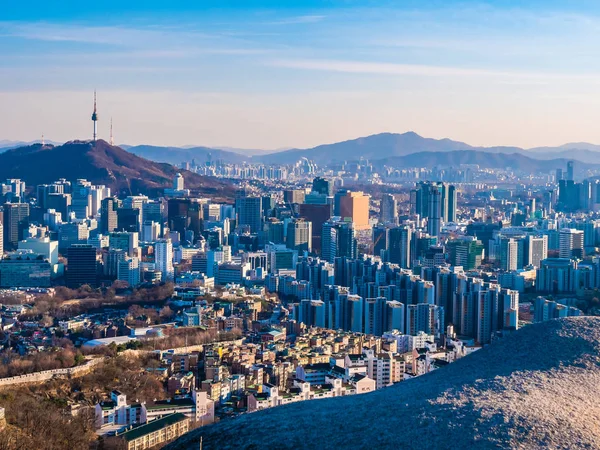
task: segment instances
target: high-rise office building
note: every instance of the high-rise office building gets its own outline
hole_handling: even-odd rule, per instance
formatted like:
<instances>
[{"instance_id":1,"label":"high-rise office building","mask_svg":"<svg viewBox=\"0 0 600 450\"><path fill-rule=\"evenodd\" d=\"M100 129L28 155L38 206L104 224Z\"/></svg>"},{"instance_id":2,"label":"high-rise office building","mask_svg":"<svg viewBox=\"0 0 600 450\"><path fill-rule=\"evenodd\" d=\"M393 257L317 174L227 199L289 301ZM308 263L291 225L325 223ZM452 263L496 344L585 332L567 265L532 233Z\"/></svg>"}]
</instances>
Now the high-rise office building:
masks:
<instances>
[{"instance_id":1,"label":"high-rise office building","mask_svg":"<svg viewBox=\"0 0 600 450\"><path fill-rule=\"evenodd\" d=\"M284 226L284 222L274 218L270 218L266 223L267 233L267 242L275 244L283 244L287 241L285 239ZM311 246L312 248L312 241Z\"/></svg>"},{"instance_id":2,"label":"high-rise office building","mask_svg":"<svg viewBox=\"0 0 600 450\"><path fill-rule=\"evenodd\" d=\"M102 200L101 204L100 213L100 233L105 234L118 230L117 229L118 224L117 211L119 208L119 202L117 198L110 197Z\"/></svg>"},{"instance_id":3,"label":"high-rise office building","mask_svg":"<svg viewBox=\"0 0 600 450\"><path fill-rule=\"evenodd\" d=\"M568 161L567 164L567 170L566 179L569 181L574 181L574 161Z\"/></svg>"},{"instance_id":4,"label":"high-rise office building","mask_svg":"<svg viewBox=\"0 0 600 450\"><path fill-rule=\"evenodd\" d=\"M67 193L49 193L46 198L45 205L46 209L53 209L61 214L62 220L66 222L68 220L70 207L71 203L71 194Z\"/></svg>"},{"instance_id":5,"label":"high-rise office building","mask_svg":"<svg viewBox=\"0 0 600 450\"><path fill-rule=\"evenodd\" d=\"M198 241L204 230L204 205L197 201L192 201L189 207L188 212L188 224L186 230L188 232L188 236L191 232L192 237L190 241L190 245Z\"/></svg>"},{"instance_id":6,"label":"high-rise office building","mask_svg":"<svg viewBox=\"0 0 600 450\"><path fill-rule=\"evenodd\" d=\"M411 213L420 215L418 216L428 219L428 233L433 236L437 236L441 227L441 222L452 222L456 221L457 200L457 194L455 186L444 183L424 182L419 182L414 190L411 191Z\"/></svg>"},{"instance_id":7,"label":"high-rise office building","mask_svg":"<svg viewBox=\"0 0 600 450\"><path fill-rule=\"evenodd\" d=\"M336 257L344 257L350 259L356 258L358 254L357 240L355 236L354 228L352 222L340 222L329 221L323 224L322 235L321 258L333 264Z\"/></svg>"},{"instance_id":8,"label":"high-rise office building","mask_svg":"<svg viewBox=\"0 0 600 450\"><path fill-rule=\"evenodd\" d=\"M442 201L444 206L443 211L443 219L445 223L452 222L456 222L457 210L457 193L455 185L450 185L444 184L443 195Z\"/></svg>"},{"instance_id":9,"label":"high-rise office building","mask_svg":"<svg viewBox=\"0 0 600 450\"><path fill-rule=\"evenodd\" d=\"M545 235L541 236L536 236L528 235L525 241L525 258L524 265L531 265L539 269L541 261L547 258L548 252L548 236Z\"/></svg>"},{"instance_id":10,"label":"high-rise office building","mask_svg":"<svg viewBox=\"0 0 600 450\"><path fill-rule=\"evenodd\" d=\"M337 255L337 246L338 232L337 228L333 222L329 221L324 223L322 227L321 240L321 259L322 259L328 262L333 263Z\"/></svg>"},{"instance_id":11,"label":"high-rise office building","mask_svg":"<svg viewBox=\"0 0 600 450\"><path fill-rule=\"evenodd\" d=\"M142 232L141 237L142 241L147 242L152 242L156 241L160 238L161 234L161 227L159 223L152 221L145 221L142 227Z\"/></svg>"},{"instance_id":12,"label":"high-rise office building","mask_svg":"<svg viewBox=\"0 0 600 450\"><path fill-rule=\"evenodd\" d=\"M167 213L167 223L170 230L179 233L180 237L185 237L185 232L189 224L188 214L190 209L191 201L189 198L173 198L168 200Z\"/></svg>"},{"instance_id":13,"label":"high-rise office building","mask_svg":"<svg viewBox=\"0 0 600 450\"><path fill-rule=\"evenodd\" d=\"M462 267L465 270L471 270L480 267L484 256L484 246L481 241L472 236L465 236L458 239L449 240L446 244L446 248L448 252L450 265Z\"/></svg>"},{"instance_id":14,"label":"high-rise office building","mask_svg":"<svg viewBox=\"0 0 600 450\"><path fill-rule=\"evenodd\" d=\"M389 258L389 262L400 265L403 268L409 268L411 265L411 250L412 230L406 226L401 227L397 227L389 229L389 242L388 246Z\"/></svg>"},{"instance_id":15,"label":"high-rise office building","mask_svg":"<svg viewBox=\"0 0 600 450\"><path fill-rule=\"evenodd\" d=\"M125 258L118 262L117 275L117 279L127 282L130 286L135 287L140 283L140 273L139 260L136 256L132 258Z\"/></svg>"},{"instance_id":16,"label":"high-rise office building","mask_svg":"<svg viewBox=\"0 0 600 450\"><path fill-rule=\"evenodd\" d=\"M369 201L370 197L360 192L345 191L344 195L340 195L339 200L339 215L343 220L353 222L355 230L364 230L369 228Z\"/></svg>"},{"instance_id":17,"label":"high-rise office building","mask_svg":"<svg viewBox=\"0 0 600 450\"><path fill-rule=\"evenodd\" d=\"M342 222L337 224L338 233L337 234L337 251L336 253L338 257L344 257L350 259L358 258L358 253L357 240L355 236L355 231L354 224L350 222Z\"/></svg>"},{"instance_id":18,"label":"high-rise office building","mask_svg":"<svg viewBox=\"0 0 600 450\"><path fill-rule=\"evenodd\" d=\"M519 244L516 240L512 238L502 237L500 240L500 258L499 256L500 264L500 269L507 271L512 271L522 268L519 265Z\"/></svg>"},{"instance_id":19,"label":"high-rise office building","mask_svg":"<svg viewBox=\"0 0 600 450\"><path fill-rule=\"evenodd\" d=\"M293 249L301 253L304 252L312 252L312 222L301 220L295 220L288 223L287 231L286 244L287 248Z\"/></svg>"},{"instance_id":20,"label":"high-rise office building","mask_svg":"<svg viewBox=\"0 0 600 450\"><path fill-rule=\"evenodd\" d=\"M584 232L580 230L565 228L560 230L559 239L559 258L572 258L583 259L584 253L583 249L584 237Z\"/></svg>"},{"instance_id":21,"label":"high-rise office building","mask_svg":"<svg viewBox=\"0 0 600 450\"><path fill-rule=\"evenodd\" d=\"M431 187L427 197L428 197L428 202L427 227L427 231L429 235L434 236L439 236L441 231L442 209L442 194L440 190L436 187Z\"/></svg>"},{"instance_id":22,"label":"high-rise office building","mask_svg":"<svg viewBox=\"0 0 600 450\"><path fill-rule=\"evenodd\" d=\"M112 232L109 236L109 249L120 249L125 251L131 257L136 256L138 247L138 238L139 234L136 232Z\"/></svg>"},{"instance_id":23,"label":"high-rise office building","mask_svg":"<svg viewBox=\"0 0 600 450\"><path fill-rule=\"evenodd\" d=\"M154 249L155 255L155 261L156 269L161 272L163 281L172 281L174 278L173 255L173 247L170 239L165 239L157 242Z\"/></svg>"},{"instance_id":24,"label":"high-rise office building","mask_svg":"<svg viewBox=\"0 0 600 450\"><path fill-rule=\"evenodd\" d=\"M25 182L19 179L7 179L4 183L0 183L0 200L2 200L11 203L20 203L24 202L25 198L25 193L26 187Z\"/></svg>"},{"instance_id":25,"label":"high-rise office building","mask_svg":"<svg viewBox=\"0 0 600 450\"><path fill-rule=\"evenodd\" d=\"M389 241L389 227L382 225L378 225L373 228L373 255L382 257L384 261L388 260L387 252Z\"/></svg>"},{"instance_id":26,"label":"high-rise office building","mask_svg":"<svg viewBox=\"0 0 600 450\"><path fill-rule=\"evenodd\" d=\"M332 180L326 179L321 177L317 177L313 179L312 187L312 191L318 193L323 194L329 197L333 196L334 184Z\"/></svg>"},{"instance_id":27,"label":"high-rise office building","mask_svg":"<svg viewBox=\"0 0 600 450\"><path fill-rule=\"evenodd\" d=\"M304 189L292 189L288 190L284 190L283 195L284 193L284 202L287 204L299 204L304 203L306 193Z\"/></svg>"},{"instance_id":28,"label":"high-rise office building","mask_svg":"<svg viewBox=\"0 0 600 450\"><path fill-rule=\"evenodd\" d=\"M67 286L71 288L77 288L83 285L89 285L93 287L97 286L97 273L96 250L92 245L86 244L73 244L68 248L67 255L68 262L67 281Z\"/></svg>"},{"instance_id":29,"label":"high-rise office building","mask_svg":"<svg viewBox=\"0 0 600 450\"><path fill-rule=\"evenodd\" d=\"M80 178L72 188L72 195L71 199L70 212L74 214L77 219L84 219L90 216L92 208L91 201L91 192L92 186L91 182Z\"/></svg>"},{"instance_id":30,"label":"high-rise office building","mask_svg":"<svg viewBox=\"0 0 600 450\"><path fill-rule=\"evenodd\" d=\"M4 228L3 235L4 239L4 250L7 251L16 249L18 245L19 240L23 239L23 232L29 227L29 204L25 203L6 203L3 207L3 220L2 220Z\"/></svg>"},{"instance_id":31,"label":"high-rise office building","mask_svg":"<svg viewBox=\"0 0 600 450\"><path fill-rule=\"evenodd\" d=\"M241 197L236 199L236 209L238 221L238 226L243 227L248 227L251 233L259 233L262 229L262 201L261 197Z\"/></svg>"},{"instance_id":32,"label":"high-rise office building","mask_svg":"<svg viewBox=\"0 0 600 450\"><path fill-rule=\"evenodd\" d=\"M331 204L303 204L299 205L299 216L312 223L312 249L316 252L320 252L323 227L323 224L331 218Z\"/></svg>"},{"instance_id":33,"label":"high-rise office building","mask_svg":"<svg viewBox=\"0 0 600 450\"><path fill-rule=\"evenodd\" d=\"M117 211L117 230L121 231L130 232L139 232L141 228L140 219L140 211L136 208L120 207Z\"/></svg>"},{"instance_id":34,"label":"high-rise office building","mask_svg":"<svg viewBox=\"0 0 600 450\"><path fill-rule=\"evenodd\" d=\"M384 224L397 224L398 209L397 202L394 196L390 194L383 194L382 199L380 205L380 222Z\"/></svg>"},{"instance_id":35,"label":"high-rise office building","mask_svg":"<svg viewBox=\"0 0 600 450\"><path fill-rule=\"evenodd\" d=\"M142 205L142 216L144 222L150 221L155 222L162 225L164 220L163 213L164 207L162 202L158 201L148 201Z\"/></svg>"}]
</instances>

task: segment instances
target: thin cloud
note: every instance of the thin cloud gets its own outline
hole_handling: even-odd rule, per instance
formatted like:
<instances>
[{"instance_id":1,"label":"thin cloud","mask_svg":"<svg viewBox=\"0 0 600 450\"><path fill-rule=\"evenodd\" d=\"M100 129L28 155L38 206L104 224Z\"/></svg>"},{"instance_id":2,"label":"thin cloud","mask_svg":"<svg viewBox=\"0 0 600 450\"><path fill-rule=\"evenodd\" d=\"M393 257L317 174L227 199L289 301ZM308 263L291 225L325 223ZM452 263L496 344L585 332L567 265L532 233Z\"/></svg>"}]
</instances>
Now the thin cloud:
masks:
<instances>
[{"instance_id":1,"label":"thin cloud","mask_svg":"<svg viewBox=\"0 0 600 450\"><path fill-rule=\"evenodd\" d=\"M279 20L267 22L263 23L266 25L282 25L303 24L307 24L320 22L327 17L323 15L301 15L303 16L298 16L286 18Z\"/></svg>"},{"instance_id":2,"label":"thin cloud","mask_svg":"<svg viewBox=\"0 0 600 450\"><path fill-rule=\"evenodd\" d=\"M278 59L269 61L268 65L293 69L336 72L358 74L419 76L438 77L492 77L518 79L550 79L558 81L581 80L598 80L598 74L575 74L520 72L516 72L488 69L468 68L425 65L373 62L338 60L292 59Z\"/></svg>"}]
</instances>

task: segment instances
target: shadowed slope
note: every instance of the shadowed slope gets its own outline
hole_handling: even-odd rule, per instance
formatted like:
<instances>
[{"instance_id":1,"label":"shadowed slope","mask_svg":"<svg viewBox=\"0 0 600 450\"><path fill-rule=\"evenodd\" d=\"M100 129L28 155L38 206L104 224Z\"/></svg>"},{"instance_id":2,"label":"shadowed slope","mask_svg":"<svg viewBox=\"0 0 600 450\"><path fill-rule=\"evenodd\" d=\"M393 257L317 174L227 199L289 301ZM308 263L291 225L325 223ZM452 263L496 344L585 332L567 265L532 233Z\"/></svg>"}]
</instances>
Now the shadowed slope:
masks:
<instances>
[{"instance_id":1,"label":"shadowed slope","mask_svg":"<svg viewBox=\"0 0 600 450\"><path fill-rule=\"evenodd\" d=\"M117 146L112 146L105 141L101 140L96 142L86 141L72 141L60 146L35 144L30 146L13 149L0 154L0 179L9 178L21 178L30 186L54 182L61 177L73 181L81 177L95 184L102 184L111 187L114 193L131 194L145 193L156 194L166 187L171 187L173 178L177 172L181 172L185 179L186 187L201 195L208 195L219 198L233 198L233 188L231 184L215 178L201 176L194 173L179 169L169 164L153 162L128 152Z\"/></svg>"},{"instance_id":2,"label":"shadowed slope","mask_svg":"<svg viewBox=\"0 0 600 450\"><path fill-rule=\"evenodd\" d=\"M189 433L167 448L174 449L196 449L201 434L205 449L313 448L324 449L352 448L439 449L570 448L600 448L600 318L571 318L531 325L467 357L427 375L369 394L298 403L249 414Z\"/></svg>"}]
</instances>

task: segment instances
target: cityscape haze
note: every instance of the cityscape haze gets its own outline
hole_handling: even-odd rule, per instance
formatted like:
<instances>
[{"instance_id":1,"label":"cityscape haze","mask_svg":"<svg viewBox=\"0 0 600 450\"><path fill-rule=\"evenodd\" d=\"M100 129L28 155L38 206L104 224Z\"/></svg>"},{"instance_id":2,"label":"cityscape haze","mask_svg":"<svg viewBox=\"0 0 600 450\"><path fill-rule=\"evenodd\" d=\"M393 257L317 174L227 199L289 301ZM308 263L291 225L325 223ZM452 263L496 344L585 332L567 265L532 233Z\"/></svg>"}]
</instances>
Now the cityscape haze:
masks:
<instances>
[{"instance_id":1,"label":"cityscape haze","mask_svg":"<svg viewBox=\"0 0 600 450\"><path fill-rule=\"evenodd\" d=\"M295 1L209 1L172 4L156 2L39 2L3 5L0 21L0 334L0 449L97 450L285 448L327 449L600 448L597 420L600 415L600 144L596 106L600 9L594 2L419 2Z\"/></svg>"}]
</instances>

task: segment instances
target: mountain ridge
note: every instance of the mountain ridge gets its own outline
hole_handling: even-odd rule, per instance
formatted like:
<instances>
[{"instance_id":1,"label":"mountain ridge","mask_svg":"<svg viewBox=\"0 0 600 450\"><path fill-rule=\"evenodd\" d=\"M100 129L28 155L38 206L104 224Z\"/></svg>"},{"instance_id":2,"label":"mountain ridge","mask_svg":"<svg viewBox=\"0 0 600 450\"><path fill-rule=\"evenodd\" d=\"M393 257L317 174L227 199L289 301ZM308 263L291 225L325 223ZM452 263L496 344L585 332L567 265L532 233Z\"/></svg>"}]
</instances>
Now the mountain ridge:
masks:
<instances>
[{"instance_id":1,"label":"mountain ridge","mask_svg":"<svg viewBox=\"0 0 600 450\"><path fill-rule=\"evenodd\" d=\"M212 195L216 197L233 198L233 188L230 183L214 178L201 176L197 174L179 169L170 164L154 162L140 157L117 146L112 146L103 140L93 141L70 141L60 146L36 144L29 146L12 149L0 153L0 178L20 178L30 186L52 183L61 177L73 181L81 177L95 184L108 185L115 194L160 193L164 188L171 187L174 176L179 172L183 174L187 188L201 195Z\"/></svg>"}]
</instances>

